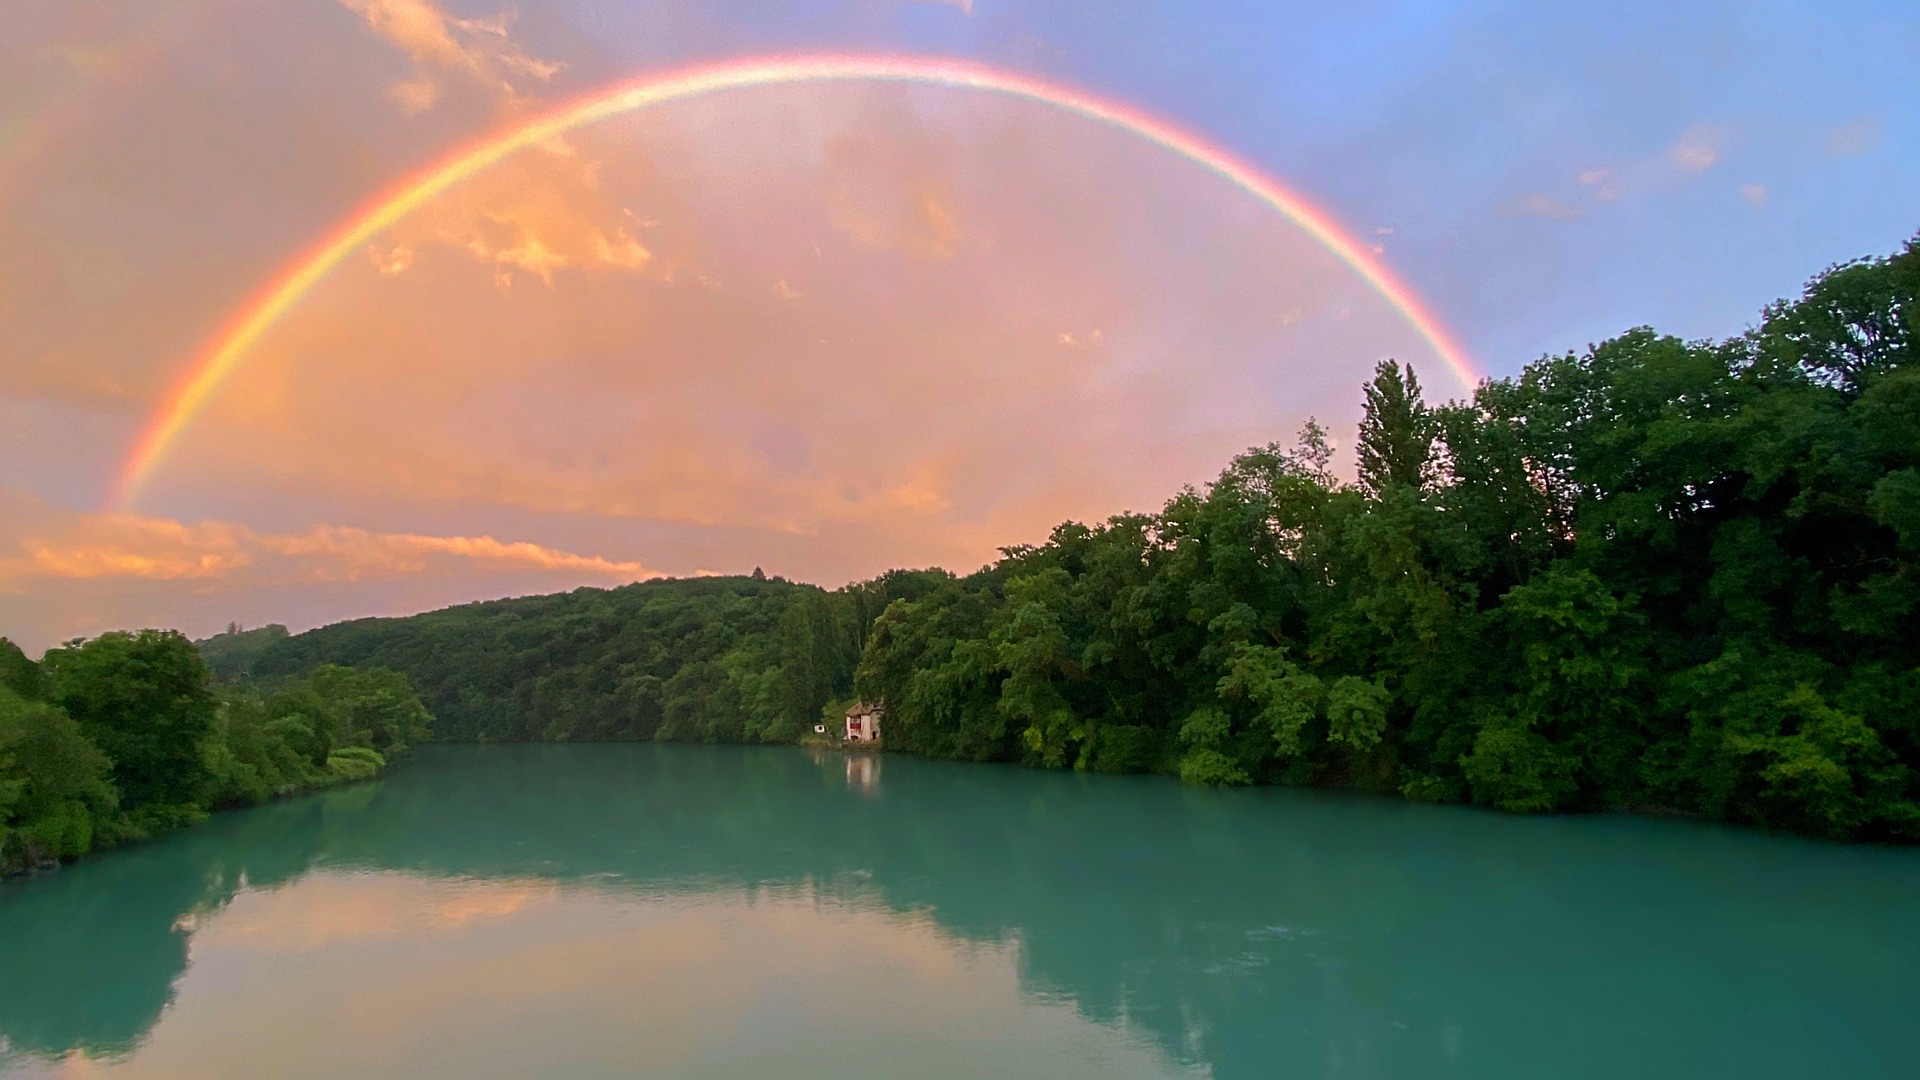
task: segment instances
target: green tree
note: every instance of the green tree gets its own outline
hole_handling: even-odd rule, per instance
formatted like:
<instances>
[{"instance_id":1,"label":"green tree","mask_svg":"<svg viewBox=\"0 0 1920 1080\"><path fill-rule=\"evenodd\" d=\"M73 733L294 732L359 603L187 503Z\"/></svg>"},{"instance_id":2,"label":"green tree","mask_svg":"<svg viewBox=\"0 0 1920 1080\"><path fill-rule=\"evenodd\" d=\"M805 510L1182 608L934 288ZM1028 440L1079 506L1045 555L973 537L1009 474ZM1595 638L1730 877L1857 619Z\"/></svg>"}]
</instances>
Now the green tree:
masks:
<instances>
[{"instance_id":1,"label":"green tree","mask_svg":"<svg viewBox=\"0 0 1920 1080\"><path fill-rule=\"evenodd\" d=\"M206 669L192 643L176 631L143 630L135 633L112 632L50 651L44 661L52 682L52 701L77 721L81 730L112 761L113 777L123 804L129 811L170 808L194 809L205 778L203 744L212 729L215 705Z\"/></svg>"},{"instance_id":2,"label":"green tree","mask_svg":"<svg viewBox=\"0 0 1920 1080\"><path fill-rule=\"evenodd\" d=\"M0 637L0 688L4 688L29 701L40 700L44 694L44 679L40 667L24 654L22 650L7 638Z\"/></svg>"},{"instance_id":3,"label":"green tree","mask_svg":"<svg viewBox=\"0 0 1920 1080\"><path fill-rule=\"evenodd\" d=\"M307 686L321 703L330 731L332 747L363 746L390 758L404 754L409 748L429 738L432 718L404 674L383 668L351 668L330 664L321 666L307 679Z\"/></svg>"},{"instance_id":4,"label":"green tree","mask_svg":"<svg viewBox=\"0 0 1920 1080\"><path fill-rule=\"evenodd\" d=\"M1007 673L1001 692L1000 709L1009 719L1024 726L1022 737L1029 752L1041 763L1054 768L1079 759L1078 750L1087 737L1087 726L1076 717L1060 684L1077 673L1061 611L1066 599L1067 573L1057 568L1016 578L1008 583L1009 602L1004 620L993 635L1000 665Z\"/></svg>"},{"instance_id":5,"label":"green tree","mask_svg":"<svg viewBox=\"0 0 1920 1080\"><path fill-rule=\"evenodd\" d=\"M1471 752L1462 758L1461 765L1476 802L1513 812L1536 812L1558 809L1571 801L1579 789L1575 775L1580 762L1530 727L1525 719L1499 714L1483 716Z\"/></svg>"},{"instance_id":6,"label":"green tree","mask_svg":"<svg viewBox=\"0 0 1920 1080\"><path fill-rule=\"evenodd\" d=\"M1431 414L1422 400L1420 386L1411 366L1402 366L1395 360L1384 360L1377 366L1374 378L1364 386L1364 411L1358 437L1358 472L1361 488L1377 497L1391 483L1418 489L1425 485L1435 432Z\"/></svg>"},{"instance_id":7,"label":"green tree","mask_svg":"<svg viewBox=\"0 0 1920 1080\"><path fill-rule=\"evenodd\" d=\"M0 872L10 872L87 853L110 826L118 803L106 759L83 734L74 720L52 704L26 701L8 689L0 688Z\"/></svg>"}]
</instances>

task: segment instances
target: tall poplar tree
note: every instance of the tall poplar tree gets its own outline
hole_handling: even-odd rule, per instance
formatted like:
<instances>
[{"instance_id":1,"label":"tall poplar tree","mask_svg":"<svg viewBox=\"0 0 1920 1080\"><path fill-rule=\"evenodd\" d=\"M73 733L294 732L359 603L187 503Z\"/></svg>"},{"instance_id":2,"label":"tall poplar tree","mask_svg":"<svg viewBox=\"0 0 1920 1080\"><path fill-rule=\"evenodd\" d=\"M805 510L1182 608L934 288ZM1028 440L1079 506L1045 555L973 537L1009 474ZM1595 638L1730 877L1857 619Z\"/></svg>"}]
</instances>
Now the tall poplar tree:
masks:
<instances>
[{"instance_id":1,"label":"tall poplar tree","mask_svg":"<svg viewBox=\"0 0 1920 1080\"><path fill-rule=\"evenodd\" d=\"M1433 450L1434 426L1431 414L1421 397L1421 390L1413 369L1390 359L1379 363L1373 379L1364 386L1364 412L1359 432L1358 473L1361 488L1377 498L1389 484L1401 484L1417 489L1422 486Z\"/></svg>"}]
</instances>

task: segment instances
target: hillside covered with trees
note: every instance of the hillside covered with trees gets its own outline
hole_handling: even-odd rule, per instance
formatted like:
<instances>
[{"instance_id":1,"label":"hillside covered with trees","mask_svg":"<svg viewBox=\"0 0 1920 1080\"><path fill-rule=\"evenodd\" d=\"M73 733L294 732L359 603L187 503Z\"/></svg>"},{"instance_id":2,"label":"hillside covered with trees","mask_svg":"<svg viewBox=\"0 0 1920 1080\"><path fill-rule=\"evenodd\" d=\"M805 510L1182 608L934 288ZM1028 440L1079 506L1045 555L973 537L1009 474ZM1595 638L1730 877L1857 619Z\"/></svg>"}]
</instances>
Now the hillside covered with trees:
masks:
<instances>
[{"instance_id":1,"label":"hillside covered with trees","mask_svg":"<svg viewBox=\"0 0 1920 1080\"><path fill-rule=\"evenodd\" d=\"M892 601L917 598L954 579L943 571L903 571L835 591L759 576L659 580L622 587L475 603L410 617L354 620L291 636L279 625L217 636L199 644L216 675L270 687L327 663L405 671L436 719L435 736L450 741L627 740L791 743L812 730L828 701L848 696L868 629Z\"/></svg>"},{"instance_id":2,"label":"hillside covered with trees","mask_svg":"<svg viewBox=\"0 0 1920 1080\"><path fill-rule=\"evenodd\" d=\"M789 742L850 693L885 702L888 748L930 756L1112 772L1166 772L1199 784L1311 783L1526 812L1626 807L1686 813L1839 837L1920 841L1920 363L1920 245L1832 269L1739 337L1691 343L1642 329L1482 385L1467 402L1428 404L1411 369L1384 362L1366 387L1355 480L1341 480L1324 430L1241 454L1207 487L1180 492L1157 513L1122 514L1094 527L1070 522L963 579L938 571L900 572L834 592L757 577L665 582L460 607L406 619L363 620L291 637L274 628L205 643L216 670L270 684L331 664L377 665L407 674L439 719L438 736L458 740L619 739Z\"/></svg>"},{"instance_id":3,"label":"hillside covered with trees","mask_svg":"<svg viewBox=\"0 0 1920 1080\"><path fill-rule=\"evenodd\" d=\"M177 632L111 633L51 650L38 664L0 637L0 875L28 870L201 819L207 812L375 775L427 736L430 718L403 676L380 670L355 671L326 664L266 696L241 686L216 686L194 645Z\"/></svg>"}]
</instances>

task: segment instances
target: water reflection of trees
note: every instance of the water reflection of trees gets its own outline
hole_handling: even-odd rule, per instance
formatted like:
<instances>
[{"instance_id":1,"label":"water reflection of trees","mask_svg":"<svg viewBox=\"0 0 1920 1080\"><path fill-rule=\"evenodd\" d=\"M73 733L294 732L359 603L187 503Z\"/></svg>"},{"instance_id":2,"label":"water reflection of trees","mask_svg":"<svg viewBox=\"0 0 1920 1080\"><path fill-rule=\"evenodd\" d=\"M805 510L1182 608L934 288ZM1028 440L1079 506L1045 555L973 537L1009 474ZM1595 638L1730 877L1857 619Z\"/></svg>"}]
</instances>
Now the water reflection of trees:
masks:
<instances>
[{"instance_id":1,"label":"water reflection of trees","mask_svg":"<svg viewBox=\"0 0 1920 1080\"><path fill-rule=\"evenodd\" d=\"M1736 952L1767 926L1730 930L1683 913L1711 911L1724 893L1803 879L1806 859L1858 862L1861 853L1780 845L1766 838L1637 822L1547 822L1290 792L1196 793L1148 778L1098 778L887 759L887 780L844 759L783 750L535 746L435 749L423 764L382 784L220 817L205 827L0 891L0 1029L18 1051L112 1053L130 1048L158 1019L186 962L191 925L246 885L271 888L317 865L484 878L542 878L648 895L746 892L801 884L830 901L930 914L945 930L976 940L1017 940L1026 991L1069 998L1085 1016L1151 1034L1174 1056L1211 1065L1217 1076L1265 1075L1284 1065L1371 1075L1395 1061L1430 1061L1511 1025L1534 1025L1540 1044L1613 1055L1581 1008L1685 1008L1684 985L1578 986L1574 968L1659 971ZM1856 903L1820 947L1850 953L1829 970L1884 971L1892 988L1915 957L1911 933L1894 922L1899 906ZM1836 900L1810 883L1780 917ZM1701 858L1754 876L1748 883L1699 873ZM1882 882L1915 883L1910 860Z\"/></svg>"},{"instance_id":2,"label":"water reflection of trees","mask_svg":"<svg viewBox=\"0 0 1920 1080\"><path fill-rule=\"evenodd\" d=\"M325 831L320 827L330 805L350 804L357 792L338 792L244 812L220 815L206 827L111 853L44 877L0 885L0 956L5 956L6 978L0 978L0 1031L15 1052L54 1054L78 1048L96 1056L129 1051L160 1017L187 962L192 925L227 903L243 883L267 889L296 877L310 867Z\"/></svg>"}]
</instances>

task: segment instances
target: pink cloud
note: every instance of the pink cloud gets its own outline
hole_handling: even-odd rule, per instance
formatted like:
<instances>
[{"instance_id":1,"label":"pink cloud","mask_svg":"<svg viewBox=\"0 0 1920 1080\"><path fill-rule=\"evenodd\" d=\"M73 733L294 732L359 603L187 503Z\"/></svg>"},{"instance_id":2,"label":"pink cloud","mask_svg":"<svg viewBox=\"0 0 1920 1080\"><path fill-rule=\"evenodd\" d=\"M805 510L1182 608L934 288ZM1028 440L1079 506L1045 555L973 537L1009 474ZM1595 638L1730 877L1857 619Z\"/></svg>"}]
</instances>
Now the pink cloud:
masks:
<instances>
[{"instance_id":1,"label":"pink cloud","mask_svg":"<svg viewBox=\"0 0 1920 1080\"><path fill-rule=\"evenodd\" d=\"M527 56L509 37L511 14L505 13L488 18L464 20L449 15L430 0L340 0L341 4L360 16L371 30L389 44L405 51L417 66L414 76L391 84L389 94L405 114L414 116L435 106L444 91L441 74L453 73L489 92L501 102L511 102L519 96L513 80L519 78L545 82L564 69L564 65Z\"/></svg>"}]
</instances>

